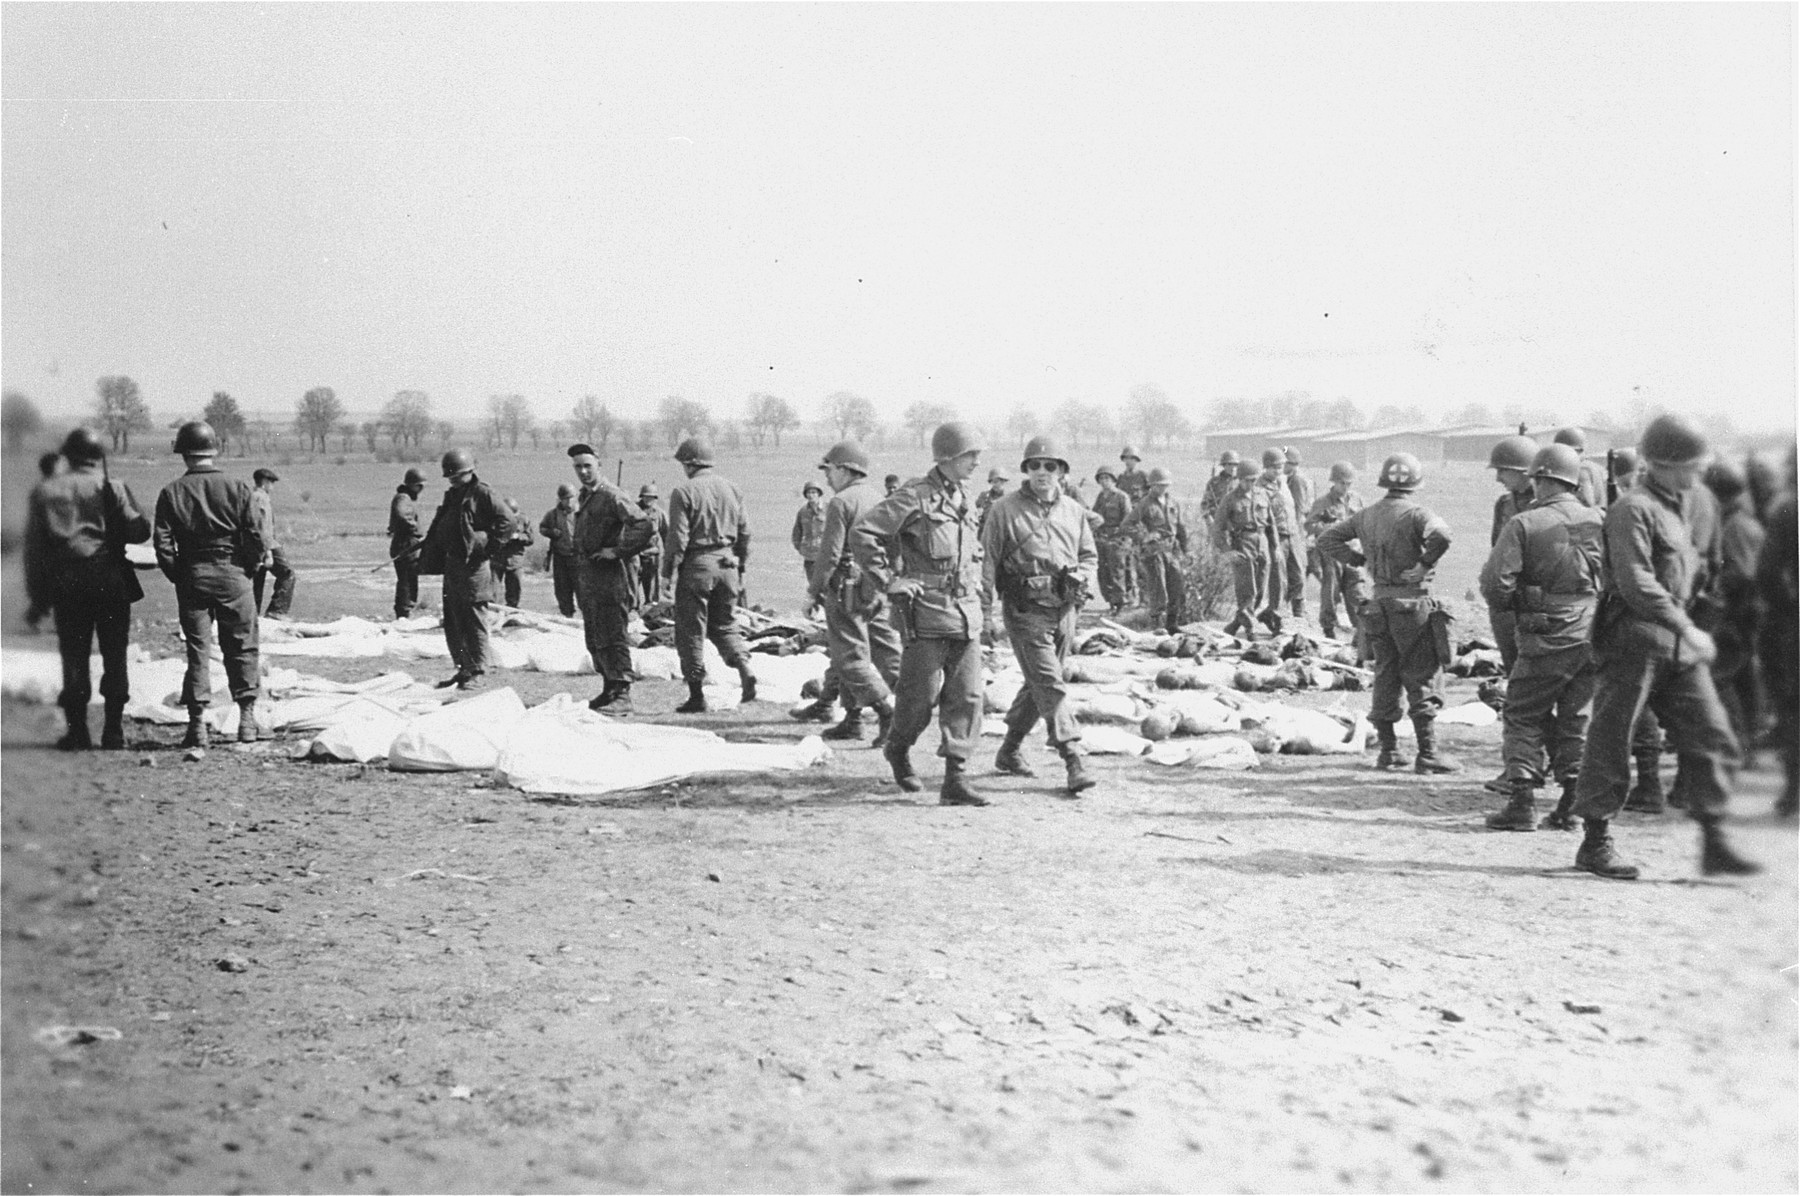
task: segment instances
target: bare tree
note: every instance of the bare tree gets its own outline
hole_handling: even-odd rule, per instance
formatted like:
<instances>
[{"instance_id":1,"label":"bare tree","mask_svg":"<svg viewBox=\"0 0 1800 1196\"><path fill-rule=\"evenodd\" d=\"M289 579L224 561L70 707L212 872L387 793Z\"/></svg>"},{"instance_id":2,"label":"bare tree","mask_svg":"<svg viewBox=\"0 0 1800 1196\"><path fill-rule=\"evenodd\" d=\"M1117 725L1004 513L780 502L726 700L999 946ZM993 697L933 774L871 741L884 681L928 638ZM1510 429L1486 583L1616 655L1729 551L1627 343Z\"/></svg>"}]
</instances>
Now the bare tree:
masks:
<instances>
[{"instance_id":1,"label":"bare tree","mask_svg":"<svg viewBox=\"0 0 1800 1196\"><path fill-rule=\"evenodd\" d=\"M343 405L331 387L321 386L308 390L297 405L294 425L296 430L307 437L309 452L315 445L320 452L326 451L328 437L344 414Z\"/></svg>"},{"instance_id":2,"label":"bare tree","mask_svg":"<svg viewBox=\"0 0 1800 1196\"><path fill-rule=\"evenodd\" d=\"M1166 447L1191 431L1190 423L1180 410L1161 388L1153 384L1140 384L1132 389L1126 408L1125 421L1149 443L1161 436Z\"/></svg>"},{"instance_id":3,"label":"bare tree","mask_svg":"<svg viewBox=\"0 0 1800 1196\"><path fill-rule=\"evenodd\" d=\"M143 400L137 383L127 376L106 376L97 380L96 415L101 428L110 438L114 452L128 452L130 434L134 431L147 431L154 426L147 405Z\"/></svg>"},{"instance_id":4,"label":"bare tree","mask_svg":"<svg viewBox=\"0 0 1800 1196\"><path fill-rule=\"evenodd\" d=\"M656 425L671 447L676 446L683 437L700 435L709 431L713 423L707 406L703 403L676 396L668 396L659 405Z\"/></svg>"},{"instance_id":5,"label":"bare tree","mask_svg":"<svg viewBox=\"0 0 1800 1196\"><path fill-rule=\"evenodd\" d=\"M615 432L620 430L619 421L607 405L591 394L577 402L571 410L568 426L568 436L574 440L594 446L600 454L604 454L608 441Z\"/></svg>"},{"instance_id":6,"label":"bare tree","mask_svg":"<svg viewBox=\"0 0 1800 1196\"><path fill-rule=\"evenodd\" d=\"M41 432L44 425L43 417L35 403L25 393L8 389L0 400L0 430L3 430L5 447L8 453L16 453L25 441Z\"/></svg>"},{"instance_id":7,"label":"bare tree","mask_svg":"<svg viewBox=\"0 0 1800 1196\"><path fill-rule=\"evenodd\" d=\"M434 423L434 434L441 451L447 451L457 435L453 421L441 420Z\"/></svg>"},{"instance_id":8,"label":"bare tree","mask_svg":"<svg viewBox=\"0 0 1800 1196\"><path fill-rule=\"evenodd\" d=\"M869 400L852 392L840 390L831 394L824 400L824 417L836 427L839 439L865 440L880 425L873 403Z\"/></svg>"},{"instance_id":9,"label":"bare tree","mask_svg":"<svg viewBox=\"0 0 1800 1196\"><path fill-rule=\"evenodd\" d=\"M355 423L347 421L339 424L336 430L340 438L341 452L346 453L350 452L357 434L357 427Z\"/></svg>"},{"instance_id":10,"label":"bare tree","mask_svg":"<svg viewBox=\"0 0 1800 1196\"><path fill-rule=\"evenodd\" d=\"M361 424L359 429L365 440L368 450L372 454L378 453L379 448L378 440L383 426L378 421L366 421Z\"/></svg>"},{"instance_id":11,"label":"bare tree","mask_svg":"<svg viewBox=\"0 0 1800 1196\"><path fill-rule=\"evenodd\" d=\"M946 405L921 402L914 402L904 410L901 423L914 437L917 446L924 447L928 436L940 425L955 419L955 411Z\"/></svg>"},{"instance_id":12,"label":"bare tree","mask_svg":"<svg viewBox=\"0 0 1800 1196\"><path fill-rule=\"evenodd\" d=\"M754 442L760 446L766 436L773 438L774 446L779 449L781 435L784 431L801 426L802 422L798 414L787 400L771 394L753 393L748 399L746 425Z\"/></svg>"},{"instance_id":13,"label":"bare tree","mask_svg":"<svg viewBox=\"0 0 1800 1196\"><path fill-rule=\"evenodd\" d=\"M233 441L241 441L246 431L246 420L235 398L226 392L216 391L202 413L202 418L212 426L219 439L221 452L225 451Z\"/></svg>"},{"instance_id":14,"label":"bare tree","mask_svg":"<svg viewBox=\"0 0 1800 1196\"><path fill-rule=\"evenodd\" d=\"M527 400L520 394L492 395L489 400L489 420L492 431L492 441L497 445L503 438L510 449L516 451L520 437L530 429L535 421Z\"/></svg>"},{"instance_id":15,"label":"bare tree","mask_svg":"<svg viewBox=\"0 0 1800 1196\"><path fill-rule=\"evenodd\" d=\"M429 396L421 390L401 390L383 407L380 423L397 450L418 449L435 424Z\"/></svg>"}]
</instances>

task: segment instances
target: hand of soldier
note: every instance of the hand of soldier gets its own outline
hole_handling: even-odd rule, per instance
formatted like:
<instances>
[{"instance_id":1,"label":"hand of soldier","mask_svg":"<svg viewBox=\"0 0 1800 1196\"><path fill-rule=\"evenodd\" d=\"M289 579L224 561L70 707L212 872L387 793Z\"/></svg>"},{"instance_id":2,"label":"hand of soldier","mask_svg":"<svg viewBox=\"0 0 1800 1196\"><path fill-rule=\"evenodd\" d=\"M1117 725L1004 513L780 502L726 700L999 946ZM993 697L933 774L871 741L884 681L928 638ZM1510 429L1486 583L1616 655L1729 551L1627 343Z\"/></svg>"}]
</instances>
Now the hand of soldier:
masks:
<instances>
[{"instance_id":1,"label":"hand of soldier","mask_svg":"<svg viewBox=\"0 0 1800 1196\"><path fill-rule=\"evenodd\" d=\"M593 554L594 559L605 561L619 560L617 549L609 547L600 549Z\"/></svg>"},{"instance_id":2,"label":"hand of soldier","mask_svg":"<svg viewBox=\"0 0 1800 1196\"><path fill-rule=\"evenodd\" d=\"M915 579L903 577L895 577L887 586L887 594L894 597L903 596L913 597L923 592L923 585Z\"/></svg>"},{"instance_id":3,"label":"hand of soldier","mask_svg":"<svg viewBox=\"0 0 1800 1196\"><path fill-rule=\"evenodd\" d=\"M1402 583L1415 585L1424 583L1430 573L1430 569L1422 564L1417 564L1402 571L1399 575L1399 579Z\"/></svg>"},{"instance_id":4,"label":"hand of soldier","mask_svg":"<svg viewBox=\"0 0 1800 1196\"><path fill-rule=\"evenodd\" d=\"M822 599L816 595L810 597L808 602L803 611L804 617L815 619L822 614L823 606Z\"/></svg>"},{"instance_id":5,"label":"hand of soldier","mask_svg":"<svg viewBox=\"0 0 1800 1196\"><path fill-rule=\"evenodd\" d=\"M1690 624L1682 633L1680 643L1681 654L1684 659L1696 664L1709 665L1714 661L1717 655L1717 646L1712 636L1698 627Z\"/></svg>"}]
</instances>

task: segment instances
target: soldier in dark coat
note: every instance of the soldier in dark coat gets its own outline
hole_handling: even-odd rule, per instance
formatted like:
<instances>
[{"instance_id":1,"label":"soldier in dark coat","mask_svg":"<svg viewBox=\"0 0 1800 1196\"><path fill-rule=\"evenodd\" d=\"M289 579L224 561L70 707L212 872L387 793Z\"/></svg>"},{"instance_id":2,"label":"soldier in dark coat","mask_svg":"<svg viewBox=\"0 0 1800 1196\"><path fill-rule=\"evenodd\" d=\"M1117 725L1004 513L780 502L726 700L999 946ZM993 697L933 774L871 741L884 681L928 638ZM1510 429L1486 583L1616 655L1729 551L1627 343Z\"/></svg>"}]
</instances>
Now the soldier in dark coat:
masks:
<instances>
[{"instance_id":1,"label":"soldier in dark coat","mask_svg":"<svg viewBox=\"0 0 1800 1196\"><path fill-rule=\"evenodd\" d=\"M630 688L636 678L627 631L629 616L637 601L636 558L649 542L654 527L625 493L604 480L597 455L590 445L577 443L566 450L580 486L573 517L572 554L575 566L576 595L582 617L585 641L596 671L603 676L603 690L590 701L590 708L617 714L628 711Z\"/></svg>"},{"instance_id":2,"label":"soldier in dark coat","mask_svg":"<svg viewBox=\"0 0 1800 1196\"><path fill-rule=\"evenodd\" d=\"M671 492L664 575L674 586L676 645L690 697L676 713L701 713L706 710L704 641L711 640L727 665L739 673L741 700L748 703L756 697L756 681L745 640L735 627L735 615L748 556L751 535L740 490L715 471L711 446L699 438L689 438L678 445L675 456L688 478Z\"/></svg>"},{"instance_id":3,"label":"soldier in dark coat","mask_svg":"<svg viewBox=\"0 0 1800 1196\"><path fill-rule=\"evenodd\" d=\"M423 491L425 479L423 473L415 468L408 468L391 501L388 525L389 555L395 571L394 611L396 619L409 617L419 603L419 549L423 542L423 531L417 501Z\"/></svg>"},{"instance_id":4,"label":"soldier in dark coat","mask_svg":"<svg viewBox=\"0 0 1800 1196\"><path fill-rule=\"evenodd\" d=\"M444 453L441 471L450 485L427 531L421 554L421 571L443 574L443 631L456 672L438 685L466 691L480 688L491 666L489 618L497 588L489 557L511 526L514 519L498 495L475 475L475 459L467 449L455 448Z\"/></svg>"},{"instance_id":5,"label":"soldier in dark coat","mask_svg":"<svg viewBox=\"0 0 1800 1196\"><path fill-rule=\"evenodd\" d=\"M577 568L574 532L576 509L576 488L567 482L557 487L557 503L540 519L539 530L548 544L547 560L552 576L554 594L560 613L566 617L573 617L577 609Z\"/></svg>"}]
</instances>

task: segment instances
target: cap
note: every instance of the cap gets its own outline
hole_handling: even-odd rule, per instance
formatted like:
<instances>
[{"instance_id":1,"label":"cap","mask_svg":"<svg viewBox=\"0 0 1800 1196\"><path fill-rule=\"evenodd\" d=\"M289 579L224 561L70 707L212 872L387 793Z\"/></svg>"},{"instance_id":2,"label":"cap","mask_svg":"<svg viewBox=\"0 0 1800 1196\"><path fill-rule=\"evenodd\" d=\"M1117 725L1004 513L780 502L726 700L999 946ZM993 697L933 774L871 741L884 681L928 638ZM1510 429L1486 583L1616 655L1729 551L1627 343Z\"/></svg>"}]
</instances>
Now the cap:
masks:
<instances>
[{"instance_id":1,"label":"cap","mask_svg":"<svg viewBox=\"0 0 1800 1196\"><path fill-rule=\"evenodd\" d=\"M281 479L273 470L266 467L257 468L253 473L253 481L259 481L277 482Z\"/></svg>"},{"instance_id":2,"label":"cap","mask_svg":"<svg viewBox=\"0 0 1800 1196\"><path fill-rule=\"evenodd\" d=\"M569 446L566 452L571 459L583 455L598 456L591 445L584 443L576 443Z\"/></svg>"}]
</instances>

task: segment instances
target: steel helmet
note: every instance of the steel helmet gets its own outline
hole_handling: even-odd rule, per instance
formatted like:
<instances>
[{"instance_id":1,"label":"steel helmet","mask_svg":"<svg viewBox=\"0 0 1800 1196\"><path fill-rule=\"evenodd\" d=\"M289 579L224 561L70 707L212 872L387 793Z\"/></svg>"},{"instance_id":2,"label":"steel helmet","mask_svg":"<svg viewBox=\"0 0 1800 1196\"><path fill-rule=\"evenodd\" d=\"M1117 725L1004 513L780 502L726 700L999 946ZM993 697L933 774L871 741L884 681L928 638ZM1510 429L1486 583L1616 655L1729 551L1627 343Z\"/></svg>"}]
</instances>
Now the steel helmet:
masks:
<instances>
[{"instance_id":1,"label":"steel helmet","mask_svg":"<svg viewBox=\"0 0 1800 1196\"><path fill-rule=\"evenodd\" d=\"M1170 473L1165 467L1153 467L1148 473L1147 480L1149 485L1172 484L1172 478Z\"/></svg>"},{"instance_id":2,"label":"steel helmet","mask_svg":"<svg viewBox=\"0 0 1800 1196\"><path fill-rule=\"evenodd\" d=\"M1227 450L1220 454L1218 461L1219 467L1230 466L1236 467L1239 464L1241 459L1239 454L1234 450Z\"/></svg>"},{"instance_id":3,"label":"steel helmet","mask_svg":"<svg viewBox=\"0 0 1800 1196\"><path fill-rule=\"evenodd\" d=\"M1554 443L1537 451L1532 461L1529 474L1532 478L1543 477L1553 478L1574 486L1579 485L1581 478L1581 461L1577 450L1567 444Z\"/></svg>"},{"instance_id":4,"label":"steel helmet","mask_svg":"<svg viewBox=\"0 0 1800 1196\"><path fill-rule=\"evenodd\" d=\"M867 476L870 465L868 456L855 440L843 440L833 445L825 454L821 462L822 466L842 466L855 472L860 476Z\"/></svg>"},{"instance_id":5,"label":"steel helmet","mask_svg":"<svg viewBox=\"0 0 1800 1196\"><path fill-rule=\"evenodd\" d=\"M817 482L809 481L804 484L801 492L803 497L814 494L823 495L823 489Z\"/></svg>"},{"instance_id":6,"label":"steel helmet","mask_svg":"<svg viewBox=\"0 0 1800 1196\"><path fill-rule=\"evenodd\" d=\"M475 461L471 452L464 448L453 448L444 453L440 463L443 476L450 477L461 472L474 470Z\"/></svg>"},{"instance_id":7,"label":"steel helmet","mask_svg":"<svg viewBox=\"0 0 1800 1196\"><path fill-rule=\"evenodd\" d=\"M1271 448L1264 450L1260 458L1264 469L1279 467L1284 464L1285 458L1280 448Z\"/></svg>"},{"instance_id":8,"label":"steel helmet","mask_svg":"<svg viewBox=\"0 0 1800 1196\"><path fill-rule=\"evenodd\" d=\"M422 471L414 467L409 467L404 473L402 486L424 485L426 478Z\"/></svg>"},{"instance_id":9,"label":"steel helmet","mask_svg":"<svg viewBox=\"0 0 1800 1196\"><path fill-rule=\"evenodd\" d=\"M1123 461L1141 461L1141 457L1133 445L1127 444L1121 449L1120 458Z\"/></svg>"},{"instance_id":10,"label":"steel helmet","mask_svg":"<svg viewBox=\"0 0 1800 1196\"><path fill-rule=\"evenodd\" d=\"M201 420L196 420L183 423L177 431L173 445L173 452L184 455L191 454L216 454L219 449L219 441L216 432L209 423Z\"/></svg>"},{"instance_id":11,"label":"steel helmet","mask_svg":"<svg viewBox=\"0 0 1800 1196\"><path fill-rule=\"evenodd\" d=\"M1117 482L1117 474L1110 466L1102 465L1095 470L1094 477L1097 482L1103 478Z\"/></svg>"},{"instance_id":12,"label":"steel helmet","mask_svg":"<svg viewBox=\"0 0 1800 1196\"><path fill-rule=\"evenodd\" d=\"M1256 462L1251 460L1240 460L1236 467L1236 476L1240 479L1250 479L1258 477L1261 471Z\"/></svg>"},{"instance_id":13,"label":"steel helmet","mask_svg":"<svg viewBox=\"0 0 1800 1196\"><path fill-rule=\"evenodd\" d=\"M556 493L559 499L574 497L576 493L575 487L569 483L562 483L558 485Z\"/></svg>"},{"instance_id":14,"label":"steel helmet","mask_svg":"<svg viewBox=\"0 0 1800 1196\"><path fill-rule=\"evenodd\" d=\"M1422 483L1424 475L1422 466L1417 457L1409 453L1396 453L1384 459L1377 483L1386 490L1408 492L1415 489Z\"/></svg>"},{"instance_id":15,"label":"steel helmet","mask_svg":"<svg viewBox=\"0 0 1800 1196\"><path fill-rule=\"evenodd\" d=\"M1037 435L1028 440L1023 451L1020 469L1024 471L1027 463L1032 460L1050 460L1059 466L1061 471L1066 474L1070 471L1069 463L1062 454L1060 447L1052 437L1045 435Z\"/></svg>"},{"instance_id":16,"label":"steel helmet","mask_svg":"<svg viewBox=\"0 0 1800 1196\"><path fill-rule=\"evenodd\" d=\"M1553 437L1554 443L1565 445L1572 448L1579 454L1584 452L1586 448L1586 440L1585 433L1578 427L1570 426L1558 430Z\"/></svg>"},{"instance_id":17,"label":"steel helmet","mask_svg":"<svg viewBox=\"0 0 1800 1196\"><path fill-rule=\"evenodd\" d=\"M1513 434L1496 443L1491 450L1488 465L1490 469L1510 469L1524 471L1531 469L1538 452L1537 444L1527 436Z\"/></svg>"},{"instance_id":18,"label":"steel helmet","mask_svg":"<svg viewBox=\"0 0 1800 1196\"><path fill-rule=\"evenodd\" d=\"M1329 469L1329 481L1334 482L1350 482L1354 480L1356 472L1353 466L1348 461L1339 461L1332 464Z\"/></svg>"},{"instance_id":19,"label":"steel helmet","mask_svg":"<svg viewBox=\"0 0 1800 1196\"><path fill-rule=\"evenodd\" d=\"M712 448L706 440L700 437L690 437L683 440L675 450L674 459L685 465L708 466L714 464Z\"/></svg>"},{"instance_id":20,"label":"steel helmet","mask_svg":"<svg viewBox=\"0 0 1800 1196\"><path fill-rule=\"evenodd\" d=\"M106 449L95 433L88 428L78 426L68 433L60 449L60 454L72 463L98 461L106 458Z\"/></svg>"},{"instance_id":21,"label":"steel helmet","mask_svg":"<svg viewBox=\"0 0 1800 1196\"><path fill-rule=\"evenodd\" d=\"M1737 466L1727 461L1719 460L1709 465L1703 476L1704 483L1720 501L1726 501L1736 498L1744 493L1747 488L1747 479L1745 473Z\"/></svg>"},{"instance_id":22,"label":"steel helmet","mask_svg":"<svg viewBox=\"0 0 1800 1196\"><path fill-rule=\"evenodd\" d=\"M988 471L987 481L990 485L996 483L1003 483L1011 480L1011 474L1002 467L996 466Z\"/></svg>"},{"instance_id":23,"label":"steel helmet","mask_svg":"<svg viewBox=\"0 0 1800 1196\"><path fill-rule=\"evenodd\" d=\"M1293 446L1287 446L1284 450L1285 461L1290 464L1298 465L1302 463L1302 458L1298 449Z\"/></svg>"},{"instance_id":24,"label":"steel helmet","mask_svg":"<svg viewBox=\"0 0 1800 1196\"><path fill-rule=\"evenodd\" d=\"M971 425L957 421L941 424L933 433L931 446L934 460L939 461L951 460L966 453L980 451L986 447L980 433Z\"/></svg>"},{"instance_id":25,"label":"steel helmet","mask_svg":"<svg viewBox=\"0 0 1800 1196\"><path fill-rule=\"evenodd\" d=\"M653 482L647 482L642 485L638 493L638 497L640 501L647 498L652 499L659 497L659 490Z\"/></svg>"},{"instance_id":26,"label":"steel helmet","mask_svg":"<svg viewBox=\"0 0 1800 1196\"><path fill-rule=\"evenodd\" d=\"M1639 455L1635 448L1628 447L1615 450L1612 454L1612 464L1611 471L1614 478L1628 477L1638 470L1640 463Z\"/></svg>"},{"instance_id":27,"label":"steel helmet","mask_svg":"<svg viewBox=\"0 0 1800 1196\"><path fill-rule=\"evenodd\" d=\"M1641 437L1639 446L1641 457L1653 464L1684 465L1696 462L1705 456L1708 448L1706 437L1697 425L1687 417L1676 414L1664 414L1652 421Z\"/></svg>"}]
</instances>

